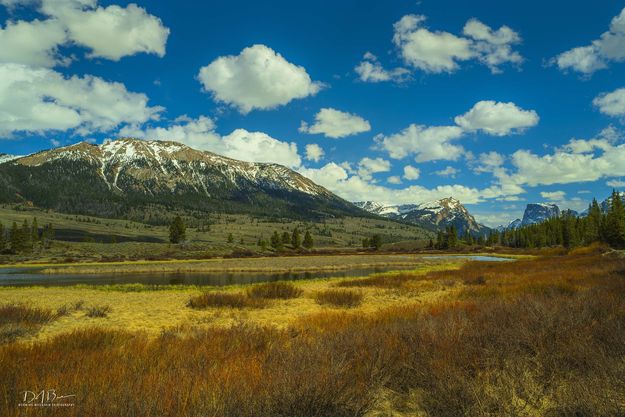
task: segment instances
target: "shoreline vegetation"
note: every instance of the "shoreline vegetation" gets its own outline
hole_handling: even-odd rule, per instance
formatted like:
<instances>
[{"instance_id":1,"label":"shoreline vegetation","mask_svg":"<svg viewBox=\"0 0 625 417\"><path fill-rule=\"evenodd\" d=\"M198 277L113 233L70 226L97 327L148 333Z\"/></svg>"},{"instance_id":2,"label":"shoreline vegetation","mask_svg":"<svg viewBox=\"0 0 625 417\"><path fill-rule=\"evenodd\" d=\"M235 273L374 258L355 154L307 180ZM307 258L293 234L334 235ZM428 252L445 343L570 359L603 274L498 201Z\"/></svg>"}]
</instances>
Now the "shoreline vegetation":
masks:
<instances>
[{"instance_id":1,"label":"shoreline vegetation","mask_svg":"<svg viewBox=\"0 0 625 417\"><path fill-rule=\"evenodd\" d=\"M0 268L13 269L20 268L31 269L43 274L108 274L153 273L264 273L287 273L337 271L353 269L380 268L407 268L420 265L425 262L435 263L456 257L460 260L468 256L489 256L514 259L530 258L534 255L518 254L507 254L486 252L468 253L445 253L441 252L423 253L373 253L335 254L263 257L198 259L189 260L135 261L113 262L92 262L61 264L26 264L0 265Z\"/></svg>"},{"instance_id":2,"label":"shoreline vegetation","mask_svg":"<svg viewBox=\"0 0 625 417\"><path fill-rule=\"evenodd\" d=\"M228 287L130 291L121 288L71 287L0 288L4 318L0 323L0 377L6 388L0 394L0 415L19 416L19 390L50 381L64 393L76 395L75 406L62 411L70 417L158 415L200 415L232 417L315 416L322 415L368 417L390 416L579 415L613 416L625 414L625 255L598 245L567 250L545 250L514 262L447 262L424 264L420 270L373 274L367 277L322 279ZM151 401L136 401L136 392L144 393Z\"/></svg>"}]
</instances>

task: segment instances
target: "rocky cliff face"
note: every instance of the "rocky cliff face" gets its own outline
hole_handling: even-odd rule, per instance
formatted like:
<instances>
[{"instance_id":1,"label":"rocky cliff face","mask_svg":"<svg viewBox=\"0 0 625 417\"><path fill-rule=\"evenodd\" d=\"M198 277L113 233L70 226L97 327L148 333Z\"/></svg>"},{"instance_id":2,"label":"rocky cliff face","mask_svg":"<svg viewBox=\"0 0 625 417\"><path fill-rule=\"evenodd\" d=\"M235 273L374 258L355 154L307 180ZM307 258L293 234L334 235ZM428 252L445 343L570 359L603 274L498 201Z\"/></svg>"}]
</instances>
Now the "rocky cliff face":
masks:
<instances>
[{"instance_id":1,"label":"rocky cliff face","mask_svg":"<svg viewBox=\"0 0 625 417\"><path fill-rule=\"evenodd\" d=\"M555 204L543 203L529 203L526 207L521 224L523 226L539 223L553 217L557 217L560 215L560 211L559 207Z\"/></svg>"}]
</instances>

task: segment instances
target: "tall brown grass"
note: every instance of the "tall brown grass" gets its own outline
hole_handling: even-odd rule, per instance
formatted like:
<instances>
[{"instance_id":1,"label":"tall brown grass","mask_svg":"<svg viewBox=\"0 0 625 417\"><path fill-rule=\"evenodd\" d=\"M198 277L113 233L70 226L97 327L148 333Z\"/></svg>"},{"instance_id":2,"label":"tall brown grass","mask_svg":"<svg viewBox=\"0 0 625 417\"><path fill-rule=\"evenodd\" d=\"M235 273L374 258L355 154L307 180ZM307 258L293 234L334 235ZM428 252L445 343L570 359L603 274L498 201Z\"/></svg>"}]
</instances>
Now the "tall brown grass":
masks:
<instances>
[{"instance_id":1,"label":"tall brown grass","mask_svg":"<svg viewBox=\"0 0 625 417\"><path fill-rule=\"evenodd\" d=\"M284 282L269 282L268 283L253 285L247 292L248 296L253 298L268 299L290 299L299 297L304 292L292 283Z\"/></svg>"},{"instance_id":2,"label":"tall brown grass","mask_svg":"<svg viewBox=\"0 0 625 417\"><path fill-rule=\"evenodd\" d=\"M191 297L186 306L196 309L203 309L211 307L224 308L222 307L233 308L262 308L267 304L265 300L260 298L253 298L244 293L238 293L220 291L208 292L195 296Z\"/></svg>"},{"instance_id":3,"label":"tall brown grass","mask_svg":"<svg viewBox=\"0 0 625 417\"><path fill-rule=\"evenodd\" d=\"M248 417L291 416L369 416L396 415L459 416L625 416L625 260L595 253L507 263L467 265L457 271L430 273L430 279L451 279L460 283L483 276L485 285L464 285L461 299L446 299L432 306L404 305L373 314L327 311L303 318L287 329L243 325L166 333L155 339L142 334L91 329L76 331L31 346L17 342L0 348L0 415L47 414L70 416L225 416ZM76 394L74 407L62 409L24 410L17 407L22 390L51 385L62 394ZM574 291L548 291L550 285L569 284Z\"/></svg>"},{"instance_id":4,"label":"tall brown grass","mask_svg":"<svg viewBox=\"0 0 625 417\"><path fill-rule=\"evenodd\" d=\"M21 304L8 304L0 306L0 344L7 343L19 338L33 335L37 333L42 326L58 318L59 314L52 311L53 310L33 307Z\"/></svg>"},{"instance_id":5,"label":"tall brown grass","mask_svg":"<svg viewBox=\"0 0 625 417\"><path fill-rule=\"evenodd\" d=\"M320 291L315 294L315 300L318 304L325 305L329 305L335 307L343 307L350 308L359 306L364 298L363 294L359 291L340 289L327 289L329 290Z\"/></svg>"}]
</instances>

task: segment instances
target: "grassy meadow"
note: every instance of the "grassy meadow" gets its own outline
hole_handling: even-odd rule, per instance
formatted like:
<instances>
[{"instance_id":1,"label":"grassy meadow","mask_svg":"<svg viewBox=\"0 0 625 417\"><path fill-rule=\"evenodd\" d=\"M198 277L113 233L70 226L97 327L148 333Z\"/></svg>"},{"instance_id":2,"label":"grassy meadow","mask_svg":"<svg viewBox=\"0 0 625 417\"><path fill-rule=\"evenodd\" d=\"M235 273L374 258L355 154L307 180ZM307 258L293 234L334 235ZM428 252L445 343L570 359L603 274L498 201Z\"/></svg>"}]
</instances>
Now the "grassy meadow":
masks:
<instances>
[{"instance_id":1,"label":"grassy meadow","mask_svg":"<svg viewBox=\"0 0 625 417\"><path fill-rule=\"evenodd\" d=\"M2 339L0 350L0 415L127 416L401 416L616 416L625 414L625 257L621 253L593 247L569 251L545 251L535 258L506 262L430 263L418 269L359 278L325 279L221 288L118 286L106 287L0 288ZM21 391L46 388L73 396L74 407L17 408Z\"/></svg>"},{"instance_id":2,"label":"grassy meadow","mask_svg":"<svg viewBox=\"0 0 625 417\"><path fill-rule=\"evenodd\" d=\"M203 219L185 218L187 225L187 242L183 245L173 245L168 243L169 236L168 225L156 225L125 220L66 214L21 206L0 206L0 222L7 228L14 222L21 224L25 219L29 222L36 217L39 225L52 224L55 230L56 240L50 248L20 255L0 255L0 263L8 264L23 263L51 263L102 262L136 260L198 259L249 252L260 254L272 252L258 246L259 240L268 240L275 231L281 234L297 228L303 233L308 230L314 239L314 251L354 251L361 248L363 238L368 238L378 233L388 245L397 242L409 242L410 247L425 246L434 234L416 226L382 219L350 217L340 218L331 218L318 222L305 222L286 219L259 218L246 215L226 214L213 214Z\"/></svg>"}]
</instances>

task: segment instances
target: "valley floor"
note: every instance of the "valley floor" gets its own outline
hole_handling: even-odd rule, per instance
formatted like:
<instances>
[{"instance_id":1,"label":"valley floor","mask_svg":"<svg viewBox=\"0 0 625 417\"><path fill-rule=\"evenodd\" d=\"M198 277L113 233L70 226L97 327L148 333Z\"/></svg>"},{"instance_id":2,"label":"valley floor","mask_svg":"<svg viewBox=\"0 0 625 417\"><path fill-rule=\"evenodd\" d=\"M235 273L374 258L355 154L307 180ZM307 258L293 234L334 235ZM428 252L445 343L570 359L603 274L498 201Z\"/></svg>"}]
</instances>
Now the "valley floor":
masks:
<instances>
[{"instance_id":1,"label":"valley floor","mask_svg":"<svg viewBox=\"0 0 625 417\"><path fill-rule=\"evenodd\" d=\"M50 412L66 416L340 416L514 416L624 415L625 406L625 256L593 246L565 253L544 251L541 256L509 262L476 262L428 261L399 272L377 274L360 278L325 279L222 288L125 286L0 288L0 415L13 416ZM73 408L26 410L16 407L22 390L43 386L76 395Z\"/></svg>"}]
</instances>

